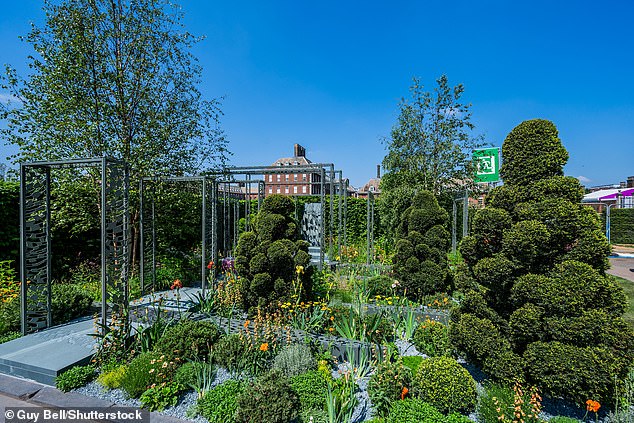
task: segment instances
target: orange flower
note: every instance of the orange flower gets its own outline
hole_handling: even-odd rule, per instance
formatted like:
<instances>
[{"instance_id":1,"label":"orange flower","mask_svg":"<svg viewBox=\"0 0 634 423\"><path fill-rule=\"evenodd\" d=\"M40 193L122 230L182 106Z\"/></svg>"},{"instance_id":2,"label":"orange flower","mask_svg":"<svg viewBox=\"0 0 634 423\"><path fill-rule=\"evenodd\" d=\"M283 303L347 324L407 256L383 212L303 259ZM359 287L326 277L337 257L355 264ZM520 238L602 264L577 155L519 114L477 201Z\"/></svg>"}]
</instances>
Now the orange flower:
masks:
<instances>
[{"instance_id":1,"label":"orange flower","mask_svg":"<svg viewBox=\"0 0 634 423\"><path fill-rule=\"evenodd\" d=\"M266 352L268 349L268 343L262 343L259 348L260 350L261 351Z\"/></svg>"},{"instance_id":2,"label":"orange flower","mask_svg":"<svg viewBox=\"0 0 634 423\"><path fill-rule=\"evenodd\" d=\"M592 412L598 412L598 411L601 406L599 402L590 399L586 401L586 405L587 411Z\"/></svg>"},{"instance_id":3,"label":"orange flower","mask_svg":"<svg viewBox=\"0 0 634 423\"><path fill-rule=\"evenodd\" d=\"M245 328L249 328L248 327L250 323L250 321L248 320L246 320L243 325Z\"/></svg>"},{"instance_id":4,"label":"orange flower","mask_svg":"<svg viewBox=\"0 0 634 423\"><path fill-rule=\"evenodd\" d=\"M183 287L182 283L179 279L175 279L173 283L170 288L171 290L178 289L182 288Z\"/></svg>"},{"instance_id":5,"label":"orange flower","mask_svg":"<svg viewBox=\"0 0 634 423\"><path fill-rule=\"evenodd\" d=\"M207 266L207 269L211 270L213 268L214 264L214 262L212 261L210 261Z\"/></svg>"},{"instance_id":6,"label":"orange flower","mask_svg":"<svg viewBox=\"0 0 634 423\"><path fill-rule=\"evenodd\" d=\"M401 396L401 400L403 400L408 393L409 391L407 387L403 387L402 389Z\"/></svg>"}]
</instances>

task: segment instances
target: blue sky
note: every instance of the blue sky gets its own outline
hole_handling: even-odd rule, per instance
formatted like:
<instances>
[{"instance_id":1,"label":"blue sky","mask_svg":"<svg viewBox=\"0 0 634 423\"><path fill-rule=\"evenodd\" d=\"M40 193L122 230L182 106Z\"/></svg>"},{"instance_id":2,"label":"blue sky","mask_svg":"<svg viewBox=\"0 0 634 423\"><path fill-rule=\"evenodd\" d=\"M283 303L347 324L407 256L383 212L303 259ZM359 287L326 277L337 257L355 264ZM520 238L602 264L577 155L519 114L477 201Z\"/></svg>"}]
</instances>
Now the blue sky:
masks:
<instances>
[{"instance_id":1,"label":"blue sky","mask_svg":"<svg viewBox=\"0 0 634 423\"><path fill-rule=\"evenodd\" d=\"M525 119L548 118L558 126L561 139L571 155L565 173L580 178L589 186L623 181L634 172L634 25L634 1L477 1L428 2L424 1L282 1L254 2L179 0L185 14L184 22L189 32L207 37L194 48L204 70L201 88L208 97L224 96L222 124L234 153L232 165L271 164L276 158L291 155L294 142L306 146L308 158L316 162L334 162L357 187L373 176L386 151L380 139L388 135L396 119L400 97L407 95L412 76L419 76L427 88L432 90L437 77L446 73L451 84L464 83L466 101L471 102L476 131L494 146L500 146L509 130ZM30 49L17 38L29 31L29 21L41 22L43 17L38 1L6 2L0 15L0 64L9 63L24 73ZM13 150L0 146L0 161Z\"/></svg>"}]
</instances>

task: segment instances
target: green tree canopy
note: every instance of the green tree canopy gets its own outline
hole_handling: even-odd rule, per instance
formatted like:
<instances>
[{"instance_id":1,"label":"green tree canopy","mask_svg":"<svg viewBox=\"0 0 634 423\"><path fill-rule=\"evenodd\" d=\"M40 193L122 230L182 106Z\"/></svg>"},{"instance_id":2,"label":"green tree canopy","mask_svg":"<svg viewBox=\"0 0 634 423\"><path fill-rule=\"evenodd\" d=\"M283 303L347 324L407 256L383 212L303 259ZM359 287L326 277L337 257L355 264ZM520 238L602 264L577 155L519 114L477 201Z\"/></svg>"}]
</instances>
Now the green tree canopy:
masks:
<instances>
[{"instance_id":1,"label":"green tree canopy","mask_svg":"<svg viewBox=\"0 0 634 423\"><path fill-rule=\"evenodd\" d=\"M454 87L449 86L447 77L443 75L436 81L437 85L433 93L425 91L418 78L414 78L410 88L411 98L401 100L400 113L389 137L384 140L387 150L383 163L386 173L382 181L382 191L390 190L403 185L418 186L436 194L471 182L474 172L472 153L474 149L483 146L482 137L473 134L474 125L471 121L471 105L460 102L465 88L460 84Z\"/></svg>"},{"instance_id":2,"label":"green tree canopy","mask_svg":"<svg viewBox=\"0 0 634 423\"><path fill-rule=\"evenodd\" d=\"M192 46L199 40L183 29L181 8L166 0L48 0L44 2L45 22L42 27L34 26L24 40L33 46L36 55L30 57L30 74L23 78L8 65L1 84L19 101L0 105L1 116L7 125L0 132L5 140L20 147L16 160L49 160L108 155L131 163L133 181L140 175L159 173L181 174L194 171L224 159L227 153L226 142L218 123L221 111L217 100L204 100L197 86L203 73L191 51Z\"/></svg>"}]
</instances>

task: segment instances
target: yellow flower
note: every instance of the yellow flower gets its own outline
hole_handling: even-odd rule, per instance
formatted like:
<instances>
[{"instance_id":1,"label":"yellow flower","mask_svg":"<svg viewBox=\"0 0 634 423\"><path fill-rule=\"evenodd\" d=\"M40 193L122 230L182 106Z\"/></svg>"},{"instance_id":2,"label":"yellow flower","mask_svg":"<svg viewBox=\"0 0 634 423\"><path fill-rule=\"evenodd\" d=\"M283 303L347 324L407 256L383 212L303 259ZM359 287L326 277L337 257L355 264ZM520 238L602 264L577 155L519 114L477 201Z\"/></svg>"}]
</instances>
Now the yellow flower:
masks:
<instances>
[{"instance_id":1,"label":"yellow flower","mask_svg":"<svg viewBox=\"0 0 634 423\"><path fill-rule=\"evenodd\" d=\"M304 273L304 267L300 265L296 266L296 272L299 276L300 275Z\"/></svg>"}]
</instances>

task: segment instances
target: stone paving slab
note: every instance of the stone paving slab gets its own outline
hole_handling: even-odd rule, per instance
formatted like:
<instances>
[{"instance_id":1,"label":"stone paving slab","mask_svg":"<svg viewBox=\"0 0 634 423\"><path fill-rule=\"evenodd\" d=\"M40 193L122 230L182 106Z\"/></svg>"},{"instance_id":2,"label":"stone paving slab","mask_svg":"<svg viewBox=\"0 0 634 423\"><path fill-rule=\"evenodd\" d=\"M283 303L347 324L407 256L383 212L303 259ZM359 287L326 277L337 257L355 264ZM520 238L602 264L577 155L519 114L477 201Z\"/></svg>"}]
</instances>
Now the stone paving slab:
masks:
<instances>
[{"instance_id":1,"label":"stone paving slab","mask_svg":"<svg viewBox=\"0 0 634 423\"><path fill-rule=\"evenodd\" d=\"M116 405L115 403L96 398L86 396L72 392L65 393L54 388L45 386L32 397L28 401L37 404L61 408L68 407L76 407L78 406L90 408L97 407L111 407Z\"/></svg>"},{"instance_id":2,"label":"stone paving slab","mask_svg":"<svg viewBox=\"0 0 634 423\"><path fill-rule=\"evenodd\" d=\"M56 376L75 365L88 364L97 347L97 338L89 335L96 333L96 326L93 318L88 317L50 328L4 343L0 344L0 373L31 379L54 387ZM136 315L143 315L143 311L160 305L161 309L172 312L187 311L193 304L193 297L199 293L201 288L183 288L178 290L160 292L147 295L131 303L131 310L136 311Z\"/></svg>"},{"instance_id":3,"label":"stone paving slab","mask_svg":"<svg viewBox=\"0 0 634 423\"><path fill-rule=\"evenodd\" d=\"M0 374L0 394L3 394L17 398L23 399L27 399L31 397L46 386L45 385L35 382L16 378Z\"/></svg>"}]
</instances>

